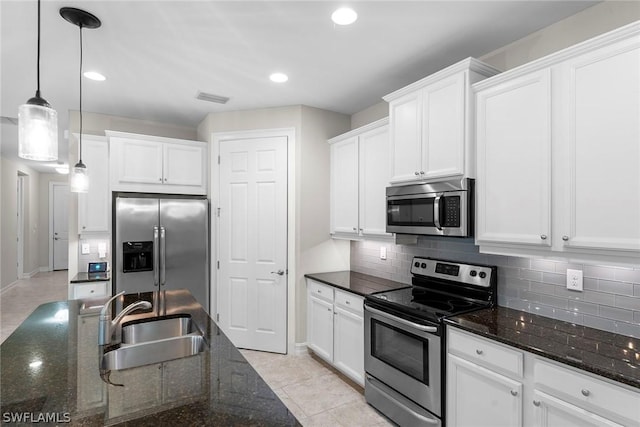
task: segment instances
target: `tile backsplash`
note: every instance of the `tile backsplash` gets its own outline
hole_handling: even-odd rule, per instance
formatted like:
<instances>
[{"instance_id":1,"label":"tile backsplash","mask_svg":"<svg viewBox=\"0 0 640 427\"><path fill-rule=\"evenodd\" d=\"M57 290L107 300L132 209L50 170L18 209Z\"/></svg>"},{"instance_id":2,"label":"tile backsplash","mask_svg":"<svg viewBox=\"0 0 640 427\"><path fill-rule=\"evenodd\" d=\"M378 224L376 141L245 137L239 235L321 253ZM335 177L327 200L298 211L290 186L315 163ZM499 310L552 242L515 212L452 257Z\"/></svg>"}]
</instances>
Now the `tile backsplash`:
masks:
<instances>
[{"instance_id":1,"label":"tile backsplash","mask_svg":"<svg viewBox=\"0 0 640 427\"><path fill-rule=\"evenodd\" d=\"M640 338L640 268L624 268L600 265L578 264L546 259L526 258L481 254L472 239L453 239L434 237L419 237L417 245L401 245L372 241L352 241L351 246L351 270L404 283L411 283L410 264L413 255L463 262L498 265L498 305L504 306L599 329ZM583 292L566 290L566 268L583 270ZM380 246L386 246L387 260L380 259Z\"/></svg>"}]
</instances>

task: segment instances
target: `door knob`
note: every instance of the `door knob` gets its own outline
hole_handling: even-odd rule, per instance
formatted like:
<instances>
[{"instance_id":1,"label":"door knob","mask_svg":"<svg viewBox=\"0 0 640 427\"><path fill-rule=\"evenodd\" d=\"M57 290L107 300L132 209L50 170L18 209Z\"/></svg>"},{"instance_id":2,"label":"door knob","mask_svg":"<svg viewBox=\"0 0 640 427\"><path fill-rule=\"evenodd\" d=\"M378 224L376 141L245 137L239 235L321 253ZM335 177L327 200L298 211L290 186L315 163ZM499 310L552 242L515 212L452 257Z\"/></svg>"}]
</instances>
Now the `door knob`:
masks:
<instances>
[{"instance_id":1,"label":"door knob","mask_svg":"<svg viewBox=\"0 0 640 427\"><path fill-rule=\"evenodd\" d=\"M280 276L284 275L284 271L281 269L280 269L276 271L272 271L271 274L276 274Z\"/></svg>"},{"instance_id":2,"label":"door knob","mask_svg":"<svg viewBox=\"0 0 640 427\"><path fill-rule=\"evenodd\" d=\"M58 237L54 237L54 240L59 240L59 238Z\"/></svg>"}]
</instances>

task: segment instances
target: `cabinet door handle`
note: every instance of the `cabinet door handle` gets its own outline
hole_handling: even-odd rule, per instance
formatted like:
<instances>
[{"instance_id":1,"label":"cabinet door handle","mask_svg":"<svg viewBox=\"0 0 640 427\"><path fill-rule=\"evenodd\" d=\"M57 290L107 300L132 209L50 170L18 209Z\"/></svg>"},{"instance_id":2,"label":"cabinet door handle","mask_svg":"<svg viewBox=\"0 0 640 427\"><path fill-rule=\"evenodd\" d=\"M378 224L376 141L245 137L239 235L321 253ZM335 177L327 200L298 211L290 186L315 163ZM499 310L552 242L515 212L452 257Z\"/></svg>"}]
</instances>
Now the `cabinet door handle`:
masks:
<instances>
[{"instance_id":1,"label":"cabinet door handle","mask_svg":"<svg viewBox=\"0 0 640 427\"><path fill-rule=\"evenodd\" d=\"M331 308L326 309L329 311L331 311Z\"/></svg>"},{"instance_id":2,"label":"cabinet door handle","mask_svg":"<svg viewBox=\"0 0 640 427\"><path fill-rule=\"evenodd\" d=\"M569 239L569 237L565 235L563 237L562 235L562 240L564 241L568 241Z\"/></svg>"},{"instance_id":3,"label":"cabinet door handle","mask_svg":"<svg viewBox=\"0 0 640 427\"><path fill-rule=\"evenodd\" d=\"M547 239L547 235L543 234L541 236L540 234L540 238L543 240L546 240Z\"/></svg>"},{"instance_id":4,"label":"cabinet door handle","mask_svg":"<svg viewBox=\"0 0 640 427\"><path fill-rule=\"evenodd\" d=\"M415 171L414 174L415 176L419 176L420 175L418 171Z\"/></svg>"},{"instance_id":5,"label":"cabinet door handle","mask_svg":"<svg viewBox=\"0 0 640 427\"><path fill-rule=\"evenodd\" d=\"M420 175L424 175L426 173L424 171L420 171Z\"/></svg>"},{"instance_id":6,"label":"cabinet door handle","mask_svg":"<svg viewBox=\"0 0 640 427\"><path fill-rule=\"evenodd\" d=\"M512 396L516 397L517 395L518 397L518 391L514 390L511 390L510 392Z\"/></svg>"},{"instance_id":7,"label":"cabinet door handle","mask_svg":"<svg viewBox=\"0 0 640 427\"><path fill-rule=\"evenodd\" d=\"M534 406L539 407L541 404L541 402L539 401L534 400L533 402Z\"/></svg>"},{"instance_id":8,"label":"cabinet door handle","mask_svg":"<svg viewBox=\"0 0 640 427\"><path fill-rule=\"evenodd\" d=\"M583 396L588 397L590 395L590 391L587 389L582 389L581 392Z\"/></svg>"},{"instance_id":9,"label":"cabinet door handle","mask_svg":"<svg viewBox=\"0 0 640 427\"><path fill-rule=\"evenodd\" d=\"M162 178L159 178L159 181L162 182Z\"/></svg>"},{"instance_id":10,"label":"cabinet door handle","mask_svg":"<svg viewBox=\"0 0 640 427\"><path fill-rule=\"evenodd\" d=\"M483 350L477 349L476 348L476 352L478 355L482 355L483 354Z\"/></svg>"}]
</instances>

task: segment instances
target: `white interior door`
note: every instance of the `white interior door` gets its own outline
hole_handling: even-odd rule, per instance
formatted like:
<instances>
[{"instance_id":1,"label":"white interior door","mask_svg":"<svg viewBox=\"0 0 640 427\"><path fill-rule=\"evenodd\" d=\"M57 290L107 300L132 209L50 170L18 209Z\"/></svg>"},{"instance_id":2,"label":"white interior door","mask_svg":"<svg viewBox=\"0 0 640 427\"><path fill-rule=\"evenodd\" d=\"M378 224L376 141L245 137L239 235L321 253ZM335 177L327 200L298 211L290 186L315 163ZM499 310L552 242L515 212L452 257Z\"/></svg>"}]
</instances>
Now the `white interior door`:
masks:
<instances>
[{"instance_id":1,"label":"white interior door","mask_svg":"<svg viewBox=\"0 0 640 427\"><path fill-rule=\"evenodd\" d=\"M66 184L55 184L52 186L53 208L52 232L53 244L53 270L63 270L68 269L68 215L69 193L69 186Z\"/></svg>"},{"instance_id":2,"label":"white interior door","mask_svg":"<svg viewBox=\"0 0 640 427\"><path fill-rule=\"evenodd\" d=\"M23 277L24 273L24 180L24 176L18 174L17 179L17 250L17 278L19 279Z\"/></svg>"},{"instance_id":3,"label":"white interior door","mask_svg":"<svg viewBox=\"0 0 640 427\"><path fill-rule=\"evenodd\" d=\"M220 200L218 254L219 263L218 280L218 303L219 325L237 347L271 352L286 353L287 339L287 136L270 136L220 141Z\"/></svg>"}]
</instances>

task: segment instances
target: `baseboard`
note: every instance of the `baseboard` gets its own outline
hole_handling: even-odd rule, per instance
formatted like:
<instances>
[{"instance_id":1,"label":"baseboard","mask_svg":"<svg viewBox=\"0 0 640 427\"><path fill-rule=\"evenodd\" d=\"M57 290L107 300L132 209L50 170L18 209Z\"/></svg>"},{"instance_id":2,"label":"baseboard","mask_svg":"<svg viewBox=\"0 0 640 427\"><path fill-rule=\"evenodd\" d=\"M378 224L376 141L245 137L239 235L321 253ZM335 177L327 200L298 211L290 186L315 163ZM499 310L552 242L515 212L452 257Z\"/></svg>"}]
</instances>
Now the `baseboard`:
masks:
<instances>
[{"instance_id":1,"label":"baseboard","mask_svg":"<svg viewBox=\"0 0 640 427\"><path fill-rule=\"evenodd\" d=\"M13 282L0 288L0 294L1 294L7 291L13 287L18 284L18 280L17 280Z\"/></svg>"},{"instance_id":2,"label":"baseboard","mask_svg":"<svg viewBox=\"0 0 640 427\"><path fill-rule=\"evenodd\" d=\"M295 343L293 351L295 355L298 355L303 354L307 352L307 346L306 342L302 343Z\"/></svg>"}]
</instances>

